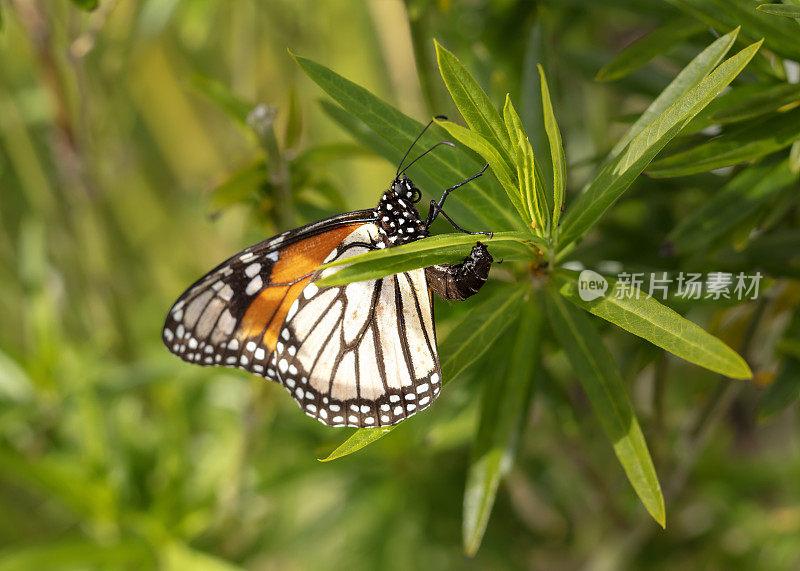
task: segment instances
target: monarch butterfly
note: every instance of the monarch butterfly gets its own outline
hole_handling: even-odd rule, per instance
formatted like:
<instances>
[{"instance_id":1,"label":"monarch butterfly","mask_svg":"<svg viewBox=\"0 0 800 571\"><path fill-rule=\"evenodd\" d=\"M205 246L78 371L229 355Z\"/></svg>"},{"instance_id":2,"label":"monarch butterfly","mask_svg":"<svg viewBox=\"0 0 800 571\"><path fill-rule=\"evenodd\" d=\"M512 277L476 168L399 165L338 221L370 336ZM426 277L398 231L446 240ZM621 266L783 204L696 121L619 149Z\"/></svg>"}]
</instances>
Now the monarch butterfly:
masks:
<instances>
[{"instance_id":1,"label":"monarch butterfly","mask_svg":"<svg viewBox=\"0 0 800 571\"><path fill-rule=\"evenodd\" d=\"M423 195L404 173L413 163L445 141L435 144L400 170L411 149L431 123L427 124L404 156L389 189L384 192L376 208L342 214L283 233L242 250L206 274L185 291L169 310L161 337L167 348L185 361L201 365L238 367L283 384L305 413L330 426L376 427L398 423L430 405L440 392L442 377L438 358L433 317L432 292L446 299L462 300L476 293L485 283L493 260L485 245L478 241L463 263L438 265L338 287L319 287L316 282L337 269L318 269L322 264L374 250L408 243L426 237L433 221L440 213L457 229L464 232L441 210L448 193L481 175L486 169L446 190L438 202L432 200L427 218L423 221L415 205Z\"/></svg>"}]
</instances>

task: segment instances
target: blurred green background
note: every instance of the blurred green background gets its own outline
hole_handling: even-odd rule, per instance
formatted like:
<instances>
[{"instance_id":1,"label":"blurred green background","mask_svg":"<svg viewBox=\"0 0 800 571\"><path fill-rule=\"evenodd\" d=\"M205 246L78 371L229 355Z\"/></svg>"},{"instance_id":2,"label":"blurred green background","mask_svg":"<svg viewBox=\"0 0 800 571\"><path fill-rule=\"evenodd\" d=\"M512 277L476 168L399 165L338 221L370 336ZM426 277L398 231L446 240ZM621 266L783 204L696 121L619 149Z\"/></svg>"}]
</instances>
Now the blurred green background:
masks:
<instances>
[{"instance_id":1,"label":"blurred green background","mask_svg":"<svg viewBox=\"0 0 800 571\"><path fill-rule=\"evenodd\" d=\"M644 513L560 354L547 355L549 369L564 375L539 379L516 465L503 484L481 548L474 560L464 557L461 542L462 499L481 390L488 390L503 368L491 359L469 370L431 409L361 452L330 463L318 463L350 432L326 428L301 414L282 388L240 371L192 367L171 356L160 343L164 312L190 282L231 254L284 228L270 193L242 195L237 184L262 153L253 132L218 103L265 103L277 107L276 133L286 161L321 148L304 172L292 221L297 224L344 210L373 207L396 167L354 144L318 103L324 95L302 73L286 50L314 59L367 88L422 122L436 112L457 116L435 69L433 37L459 56L497 102L510 90L525 120L535 126L538 105L535 63L545 61L567 150L570 191L576 191L624 128L627 114L639 112L710 39L710 32L675 44L666 56L615 83L598 83L593 75L628 43L677 15L676 4L638 0L541 4L518 0L429 1L193 0L103 0L89 13L64 0L0 0L0 569L163 568L167 569L450 568L614 569L632 568L788 569L800 566L800 445L796 404L756 424L752 405L776 371L768 350L781 335L800 296L792 281L765 307L754 339L756 381L734 395L714 393L715 375L670 359L643 342L607 329L667 493L667 528L664 532ZM667 231L716 184L694 178L687 196L677 180L645 181L660 222L651 224L639 192L609 222L637 250L653 257ZM735 347L753 308L701 309L689 316ZM474 301L436 305L440 336ZM654 381L670 379L662 400L652 398Z\"/></svg>"}]
</instances>

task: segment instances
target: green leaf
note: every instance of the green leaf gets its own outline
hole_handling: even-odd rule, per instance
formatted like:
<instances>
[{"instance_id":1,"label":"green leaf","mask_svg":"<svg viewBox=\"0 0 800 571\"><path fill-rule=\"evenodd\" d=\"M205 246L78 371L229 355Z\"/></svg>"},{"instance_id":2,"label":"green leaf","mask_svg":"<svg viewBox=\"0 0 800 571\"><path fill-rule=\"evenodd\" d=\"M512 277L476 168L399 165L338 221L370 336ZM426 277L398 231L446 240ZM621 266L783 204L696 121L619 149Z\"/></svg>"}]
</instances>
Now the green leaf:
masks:
<instances>
[{"instance_id":1,"label":"green leaf","mask_svg":"<svg viewBox=\"0 0 800 571\"><path fill-rule=\"evenodd\" d=\"M626 76L644 66L657 56L662 54L672 47L705 30L706 26L701 22L691 19L679 18L656 29L627 47L597 73L595 79L599 81L613 81Z\"/></svg>"},{"instance_id":2,"label":"green leaf","mask_svg":"<svg viewBox=\"0 0 800 571\"><path fill-rule=\"evenodd\" d=\"M322 462L328 462L345 456L353 453L388 434L396 425L388 426L376 428L362 428L358 429L340 445L335 449L324 459L318 459Z\"/></svg>"},{"instance_id":3,"label":"green leaf","mask_svg":"<svg viewBox=\"0 0 800 571\"><path fill-rule=\"evenodd\" d=\"M528 213L527 220L534 221L534 230L544 238L547 234L551 225L550 209L546 194L542 175L531 144L520 119L508 95L507 94L503 112L504 122L515 151L514 156L518 182L522 199Z\"/></svg>"},{"instance_id":4,"label":"green leaf","mask_svg":"<svg viewBox=\"0 0 800 571\"><path fill-rule=\"evenodd\" d=\"M737 28L727 34L717 39L692 60L661 93L635 122L613 148L608 159L616 157L626 146L629 142L676 101L698 85L722 60L733 44L738 34L739 28Z\"/></svg>"},{"instance_id":5,"label":"green leaf","mask_svg":"<svg viewBox=\"0 0 800 571\"><path fill-rule=\"evenodd\" d=\"M531 301L522 306L518 329L515 335L505 373L497 383L485 383L479 424L465 488L463 523L462 527L464 550L468 556L473 556L480 546L493 506L499 483L508 473L512 466L521 434L526 424L535 370L538 361L541 333L542 317L538 307Z\"/></svg>"},{"instance_id":6,"label":"green leaf","mask_svg":"<svg viewBox=\"0 0 800 571\"><path fill-rule=\"evenodd\" d=\"M761 4L756 9L761 12L772 15L782 16L790 18L800 18L800 6L796 6L784 4Z\"/></svg>"},{"instance_id":7,"label":"green leaf","mask_svg":"<svg viewBox=\"0 0 800 571\"><path fill-rule=\"evenodd\" d=\"M305 73L345 109L349 113L370 129L389 145L378 147L382 152L394 148L393 156L389 158L396 164L421 132L424 125L412 119L366 90L323 66L308 59L292 55ZM469 211L473 220L482 225L484 229L496 231L522 229L523 223L514 213L504 193L491 177L481 177L452 195L448 200L449 215L461 216ZM468 151L461 149L445 149L429 154L415 165L427 175L432 182L433 188L444 189L475 174L482 167ZM429 129L417 143L422 150L442 140L440 130ZM349 127L357 128L353 121L349 121ZM467 224L463 219L457 218L460 224Z\"/></svg>"},{"instance_id":8,"label":"green leaf","mask_svg":"<svg viewBox=\"0 0 800 571\"><path fill-rule=\"evenodd\" d=\"M566 163L565 154L560 133L551 102L548 86L543 68L539 65L540 80L544 122L546 131L548 137L553 168L554 184L554 202L551 235L556 236L564 201L566 185Z\"/></svg>"},{"instance_id":9,"label":"green leaf","mask_svg":"<svg viewBox=\"0 0 800 571\"><path fill-rule=\"evenodd\" d=\"M191 83L198 91L210 101L215 104L228 115L242 125L248 127L247 118L254 105L235 94L224 84L216 80L196 74L192 76Z\"/></svg>"},{"instance_id":10,"label":"green leaf","mask_svg":"<svg viewBox=\"0 0 800 571\"><path fill-rule=\"evenodd\" d=\"M99 5L99 0L71 0L73 4L82 10L87 11L92 11L96 9Z\"/></svg>"},{"instance_id":11,"label":"green leaf","mask_svg":"<svg viewBox=\"0 0 800 571\"><path fill-rule=\"evenodd\" d=\"M519 305L528 291L528 287L504 287L494 292L469 312L452 330L445 340L439 345L440 364L442 372L442 387L446 386L490 348L492 344L515 320L508 318L515 316ZM398 425L376 428L359 428L326 458L320 461L327 461L342 457L356 451L386 435Z\"/></svg>"},{"instance_id":12,"label":"green leaf","mask_svg":"<svg viewBox=\"0 0 800 571\"><path fill-rule=\"evenodd\" d=\"M672 155L653 163L647 170L647 174L656 178L682 176L695 174L760 158L789 146L795 141L800 140L800 108L796 110L777 114L766 120L760 120L746 124L728 133L713 139L706 143Z\"/></svg>"},{"instance_id":13,"label":"green leaf","mask_svg":"<svg viewBox=\"0 0 800 571\"><path fill-rule=\"evenodd\" d=\"M370 280L418 268L427 267L438 263L459 262L463 260L477 241L488 244L494 252L495 245L517 247L512 250L506 249L502 251L511 255L522 247L523 259L534 260L537 256L531 248L535 245L543 246L540 241L528 233L520 232L503 232L488 236L478 236L456 233L433 236L398 246L369 252L336 261L320 266L322 269L332 267L347 266L334 274L319 280L318 285L323 286L341 285L352 282ZM496 256L502 255L495 252Z\"/></svg>"},{"instance_id":14,"label":"green leaf","mask_svg":"<svg viewBox=\"0 0 800 571\"><path fill-rule=\"evenodd\" d=\"M507 161L514 162L513 142L508 136L502 118L484 91L462 63L450 52L435 41L437 59L441 75L456 106L469 127L502 151Z\"/></svg>"},{"instance_id":15,"label":"green leaf","mask_svg":"<svg viewBox=\"0 0 800 571\"><path fill-rule=\"evenodd\" d=\"M800 102L800 85L792 84L779 84L766 86L760 85L746 87L757 87L761 88L758 93L741 101L737 101L726 107L712 114L710 118L713 122L726 124L751 119L776 111L785 106Z\"/></svg>"},{"instance_id":16,"label":"green leaf","mask_svg":"<svg viewBox=\"0 0 800 571\"><path fill-rule=\"evenodd\" d=\"M268 183L268 174L265 159L261 157L231 174L228 179L213 190L210 203L212 210L217 211L235 204L243 203L252 197Z\"/></svg>"},{"instance_id":17,"label":"green leaf","mask_svg":"<svg viewBox=\"0 0 800 571\"><path fill-rule=\"evenodd\" d=\"M735 379L747 379L752 377L752 372L742 357L720 340L666 306L643 293L631 292L627 284L624 290L616 280L605 278L609 287L604 295L592 301L585 301L580 297L578 287L579 273L560 269L551 275L554 286L564 298L587 311L628 331L681 358L710 370ZM627 293L634 293L630 298ZM641 296L638 300L635 295Z\"/></svg>"},{"instance_id":18,"label":"green leaf","mask_svg":"<svg viewBox=\"0 0 800 571\"><path fill-rule=\"evenodd\" d=\"M622 152L606 165L568 212L560 231L560 247L564 247L585 234L602 216L669 141L676 136L683 126L695 116L723 89L741 72L760 47L761 41L747 47L721 64L698 85L680 98L631 140Z\"/></svg>"},{"instance_id":19,"label":"green leaf","mask_svg":"<svg viewBox=\"0 0 800 571\"><path fill-rule=\"evenodd\" d=\"M590 321L581 311L567 303L553 288L548 288L547 313L551 326L586 394L631 484L649 513L661 526L665 528L665 507L660 485L644 437L629 400L621 376L610 354Z\"/></svg>"},{"instance_id":20,"label":"green leaf","mask_svg":"<svg viewBox=\"0 0 800 571\"><path fill-rule=\"evenodd\" d=\"M797 174L791 171L788 158L775 165L774 162L752 166L743 170L727 182L721 189L687 217L669 234L668 241L675 252L684 252L701 249L735 229L779 191L797 181Z\"/></svg>"},{"instance_id":21,"label":"green leaf","mask_svg":"<svg viewBox=\"0 0 800 571\"><path fill-rule=\"evenodd\" d=\"M529 215L526 211L521 198L518 184L508 164L491 142L474 130L467 129L449 121L443 121L437 120L436 122L448 131L458 141L480 154L487 162L505 190L508 197L522 218L529 222Z\"/></svg>"},{"instance_id":22,"label":"green leaf","mask_svg":"<svg viewBox=\"0 0 800 571\"><path fill-rule=\"evenodd\" d=\"M718 30L724 30L731 29L737 26L742 26L742 35L751 41L761 38L765 40L771 51L786 57L796 60L800 57L800 46L797 41L797 28L794 22L779 18L754 10L754 2L750 0L667 0L672 4L697 19Z\"/></svg>"}]
</instances>

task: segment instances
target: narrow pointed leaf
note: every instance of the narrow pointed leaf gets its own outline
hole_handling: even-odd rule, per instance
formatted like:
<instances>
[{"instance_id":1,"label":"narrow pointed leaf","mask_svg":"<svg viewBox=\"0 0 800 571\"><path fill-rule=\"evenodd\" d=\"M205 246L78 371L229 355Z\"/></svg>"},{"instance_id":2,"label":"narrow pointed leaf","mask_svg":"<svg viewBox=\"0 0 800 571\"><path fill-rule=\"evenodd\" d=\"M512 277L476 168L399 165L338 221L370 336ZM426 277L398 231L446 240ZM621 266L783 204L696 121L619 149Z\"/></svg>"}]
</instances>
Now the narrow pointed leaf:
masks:
<instances>
[{"instance_id":1,"label":"narrow pointed leaf","mask_svg":"<svg viewBox=\"0 0 800 571\"><path fill-rule=\"evenodd\" d=\"M504 254L530 260L536 259L536 254L532 247L536 244L544 246L540 241L527 232L505 232L487 236L477 236L460 233L434 236L402 245L370 252L332 262L320 268L346 266L345 268L317 282L322 286L342 285L348 283L379 278L388 275L441 263L462 262L477 241L487 244L495 257L503 258Z\"/></svg>"},{"instance_id":2,"label":"narrow pointed leaf","mask_svg":"<svg viewBox=\"0 0 800 571\"><path fill-rule=\"evenodd\" d=\"M792 18L800 18L800 6L796 6L785 4L761 4L756 9L767 14L787 17Z\"/></svg>"},{"instance_id":3,"label":"narrow pointed leaf","mask_svg":"<svg viewBox=\"0 0 800 571\"><path fill-rule=\"evenodd\" d=\"M504 123L512 143L517 174L521 196L526 209L529 213L527 219L534 222L535 230L540 236L545 237L551 225L551 210L545 190L546 189L540 169L531 144L526 132L509 96L507 95L503 111Z\"/></svg>"},{"instance_id":4,"label":"narrow pointed leaf","mask_svg":"<svg viewBox=\"0 0 800 571\"><path fill-rule=\"evenodd\" d=\"M465 488L463 523L463 538L464 550L468 556L473 556L478 550L491 513L499 484L512 467L519 439L525 426L530 406L530 399L535 371L537 365L542 319L538 306L528 301L522 308L517 331L508 356L505 374L498 378L498 383L486 384L482 400L481 414Z\"/></svg>"},{"instance_id":5,"label":"narrow pointed leaf","mask_svg":"<svg viewBox=\"0 0 800 571\"><path fill-rule=\"evenodd\" d=\"M657 56L662 54L672 47L703 31L707 27L701 22L686 18L679 18L656 29L627 47L597 73L595 79L599 81L613 81L626 76L644 66Z\"/></svg>"},{"instance_id":6,"label":"narrow pointed leaf","mask_svg":"<svg viewBox=\"0 0 800 571\"><path fill-rule=\"evenodd\" d=\"M447 130L455 139L478 153L485 159L505 190L510 200L522 218L529 222L529 217L523 206L515 173L511 171L508 164L491 142L477 132L448 121L436 121Z\"/></svg>"},{"instance_id":7,"label":"narrow pointed leaf","mask_svg":"<svg viewBox=\"0 0 800 571\"><path fill-rule=\"evenodd\" d=\"M741 72L760 47L761 41L747 47L721 64L698 85L680 98L630 141L622 152L606 165L576 202L567 214L559 234L560 240L559 246L563 248L586 233L624 192L668 142L721 91Z\"/></svg>"},{"instance_id":8,"label":"narrow pointed leaf","mask_svg":"<svg viewBox=\"0 0 800 571\"><path fill-rule=\"evenodd\" d=\"M785 106L800 103L800 85L793 84L764 85L749 86L761 88L757 93L741 101L736 102L712 114L711 118L712 122L727 124L752 119L776 111Z\"/></svg>"},{"instance_id":9,"label":"narrow pointed leaf","mask_svg":"<svg viewBox=\"0 0 800 571\"><path fill-rule=\"evenodd\" d=\"M457 57L437 42L435 42L436 55L441 75L458 109L468 126L500 149L506 159L510 161L513 156L512 143L506 132L502 118L484 91Z\"/></svg>"},{"instance_id":10,"label":"narrow pointed leaf","mask_svg":"<svg viewBox=\"0 0 800 571\"><path fill-rule=\"evenodd\" d=\"M444 387L487 351L498 337L515 321L514 316L518 315L518 309L528 291L528 287L505 287L497 290L476 305L439 345L440 364L442 372L442 386ZM359 428L327 457L320 461L328 461L348 455L383 437L399 425L377 428Z\"/></svg>"},{"instance_id":11,"label":"narrow pointed leaf","mask_svg":"<svg viewBox=\"0 0 800 571\"><path fill-rule=\"evenodd\" d=\"M345 110L365 125L393 148L395 153L392 162L397 163L423 129L421 122L412 119L365 89L316 62L293 54L295 60L307 75L325 91ZM448 207L459 215L458 210L468 209L473 219L485 229L496 231L522 229L523 223L515 214L499 184L490 177L481 177L448 198ZM475 174L482 166L470 153L462 149L436 149L413 167L425 172L436 187L422 190L435 193ZM436 134L437 129L429 129L417 143L422 150L442 140L440 132ZM458 219L464 223L470 222Z\"/></svg>"},{"instance_id":12,"label":"narrow pointed leaf","mask_svg":"<svg viewBox=\"0 0 800 571\"><path fill-rule=\"evenodd\" d=\"M683 220L669 235L668 241L675 252L684 252L702 249L738 227L772 197L785 188L798 180L798 174L791 171L789 159L776 163L772 162L752 166L743 170L730 180L698 209Z\"/></svg>"},{"instance_id":13,"label":"narrow pointed leaf","mask_svg":"<svg viewBox=\"0 0 800 571\"><path fill-rule=\"evenodd\" d=\"M548 288L547 313L552 328L586 394L631 484L649 513L661 526L665 527L665 507L660 485L642 432L631 405L619 372L610 354L590 321L583 312L565 301L554 288Z\"/></svg>"},{"instance_id":14,"label":"narrow pointed leaf","mask_svg":"<svg viewBox=\"0 0 800 571\"><path fill-rule=\"evenodd\" d=\"M800 138L800 108L788 112L775 114L767 119L748 123L730 132L701 145L656 161L647 170L647 174L654 177L670 177L691 175L760 158L789 146Z\"/></svg>"},{"instance_id":15,"label":"narrow pointed leaf","mask_svg":"<svg viewBox=\"0 0 800 571\"><path fill-rule=\"evenodd\" d=\"M738 34L739 28L737 28L716 40L695 57L676 77L635 122L613 148L609 156L611 160L620 153L628 143L655 119L681 97L697 86L722 60L733 44Z\"/></svg>"},{"instance_id":16,"label":"narrow pointed leaf","mask_svg":"<svg viewBox=\"0 0 800 571\"><path fill-rule=\"evenodd\" d=\"M556 235L564 202L566 183L566 160L560 132L555 116L544 71L540 64L538 67L540 76L542 103L545 128L549 142L551 158L553 167L553 176L554 202L551 235Z\"/></svg>"},{"instance_id":17,"label":"narrow pointed leaf","mask_svg":"<svg viewBox=\"0 0 800 571\"><path fill-rule=\"evenodd\" d=\"M658 301L642 292L632 292L621 287L617 281L606 277L608 288L603 296L591 301L584 301L579 294L578 283L579 273L560 269L551 276L554 286L562 296L581 308L626 330L681 358L710 370L735 379L747 379L752 377L752 372L742 357L720 340ZM628 293L639 295L639 299L628 297Z\"/></svg>"}]
</instances>

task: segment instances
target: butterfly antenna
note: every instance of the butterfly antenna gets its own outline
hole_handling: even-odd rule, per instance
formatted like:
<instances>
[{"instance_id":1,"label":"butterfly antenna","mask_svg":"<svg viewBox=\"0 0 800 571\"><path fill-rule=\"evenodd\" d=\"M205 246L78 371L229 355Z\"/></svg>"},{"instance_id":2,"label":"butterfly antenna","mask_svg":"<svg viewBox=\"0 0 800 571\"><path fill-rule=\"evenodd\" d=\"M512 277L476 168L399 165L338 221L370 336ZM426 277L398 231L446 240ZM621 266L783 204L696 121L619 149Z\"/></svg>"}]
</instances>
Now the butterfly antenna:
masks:
<instances>
[{"instance_id":1,"label":"butterfly antenna","mask_svg":"<svg viewBox=\"0 0 800 571\"><path fill-rule=\"evenodd\" d=\"M397 178L400 174L402 174L415 163L420 159L432 151L439 146L444 145L455 148L456 146L455 144L449 141L440 141L429 148L413 160L400 171L396 175Z\"/></svg>"},{"instance_id":2,"label":"butterfly antenna","mask_svg":"<svg viewBox=\"0 0 800 571\"><path fill-rule=\"evenodd\" d=\"M419 134L412 143L406 152L403 156L399 164L397 169L396 176L397 177L401 174L401 170L403 163L415 145L423 135L430 126L431 126L435 119L444 120L448 117L441 115L437 115L432 119L428 122Z\"/></svg>"}]
</instances>

